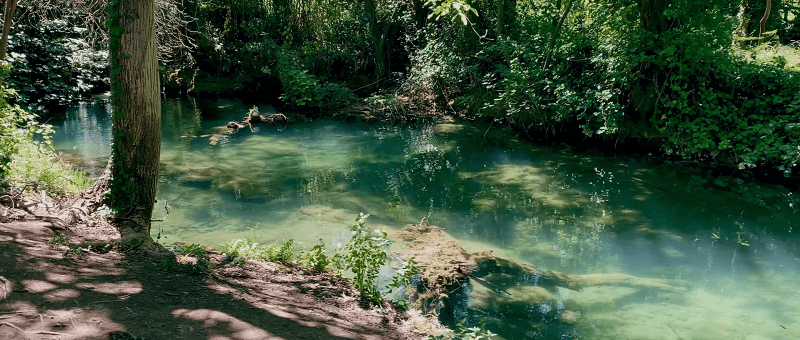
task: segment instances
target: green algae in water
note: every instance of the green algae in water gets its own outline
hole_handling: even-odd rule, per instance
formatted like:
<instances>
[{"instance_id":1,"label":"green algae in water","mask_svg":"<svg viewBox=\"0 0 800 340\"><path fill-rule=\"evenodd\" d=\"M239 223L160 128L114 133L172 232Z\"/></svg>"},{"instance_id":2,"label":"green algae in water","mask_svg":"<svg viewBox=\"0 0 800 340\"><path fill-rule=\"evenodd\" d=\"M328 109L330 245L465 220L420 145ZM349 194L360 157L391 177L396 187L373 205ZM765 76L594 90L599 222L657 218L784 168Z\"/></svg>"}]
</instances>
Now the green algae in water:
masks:
<instances>
[{"instance_id":1,"label":"green algae in water","mask_svg":"<svg viewBox=\"0 0 800 340\"><path fill-rule=\"evenodd\" d=\"M441 226L471 251L492 250L500 257L530 262L540 267L576 274L621 272L642 277L688 280L693 289L683 294L644 291L615 287L591 287L579 292L559 289L548 304L581 312L581 317L575 326L550 328L521 320L486 324L505 339L559 339L580 336L586 339L791 339L800 332L800 303L798 221L795 205L797 194L782 188L710 177L695 169L635 159L574 152L568 148L555 148L526 144L502 129L459 123L423 124L408 126L320 121L291 124L285 131L262 125L255 133L245 129L212 145L208 139L230 120L240 120L250 106L234 100L166 100L163 109L163 143L158 198L173 207L167 220L152 227L168 243L179 241L217 246L226 240L253 237L263 245L292 239L310 249L322 237L329 251L346 243L353 220L360 212L371 214L370 227L395 230L430 215L430 223ZM110 123L106 106L82 106L72 111L65 121L56 123L55 147L95 164L109 153ZM479 323L479 312L467 311L470 322ZM165 213L158 204L153 218L162 218Z\"/></svg>"}]
</instances>

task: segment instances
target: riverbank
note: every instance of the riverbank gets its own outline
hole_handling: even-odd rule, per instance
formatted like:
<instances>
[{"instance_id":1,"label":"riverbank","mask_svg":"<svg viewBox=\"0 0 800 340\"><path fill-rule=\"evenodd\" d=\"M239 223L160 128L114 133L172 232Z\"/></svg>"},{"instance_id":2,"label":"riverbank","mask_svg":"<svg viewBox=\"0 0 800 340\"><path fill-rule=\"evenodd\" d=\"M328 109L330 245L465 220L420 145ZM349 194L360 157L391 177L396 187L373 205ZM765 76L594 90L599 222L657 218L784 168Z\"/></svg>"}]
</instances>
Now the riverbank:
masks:
<instances>
[{"instance_id":1,"label":"riverbank","mask_svg":"<svg viewBox=\"0 0 800 340\"><path fill-rule=\"evenodd\" d=\"M412 330L407 315L395 312L386 302L383 311L361 308L358 294L347 281L332 273L310 274L298 269L264 262L247 260L243 266L232 265L223 254L211 253L207 270L199 274L166 267L163 255L129 249L116 243L120 238L115 229L104 223L71 226L63 229L50 222L22 219L0 222L0 276L5 278L0 301L0 339L36 339L53 336L63 339L362 339L420 339L420 335Z\"/></svg>"}]
</instances>

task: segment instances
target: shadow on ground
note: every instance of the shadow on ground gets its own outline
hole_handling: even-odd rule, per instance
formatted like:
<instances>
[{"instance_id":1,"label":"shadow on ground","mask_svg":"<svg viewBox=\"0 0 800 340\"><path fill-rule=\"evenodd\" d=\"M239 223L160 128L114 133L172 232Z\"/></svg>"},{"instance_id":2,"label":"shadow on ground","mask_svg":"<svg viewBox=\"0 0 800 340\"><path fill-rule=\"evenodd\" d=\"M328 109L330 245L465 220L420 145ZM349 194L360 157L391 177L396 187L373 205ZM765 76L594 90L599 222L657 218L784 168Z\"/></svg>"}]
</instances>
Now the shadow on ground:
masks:
<instances>
[{"instance_id":1,"label":"shadow on ground","mask_svg":"<svg viewBox=\"0 0 800 340\"><path fill-rule=\"evenodd\" d=\"M104 254L88 253L78 256L64 246L51 247L46 243L55 234L44 222L14 222L0 225L0 275L10 281L13 288L9 296L0 302L0 339L330 339L407 339L420 337L401 326L402 320L395 314L382 315L375 311L362 309L352 291L329 275L303 276L285 272L266 263L248 262L244 267L220 266L213 275L195 275L165 270L158 259L138 253L112 251Z\"/></svg>"}]
</instances>

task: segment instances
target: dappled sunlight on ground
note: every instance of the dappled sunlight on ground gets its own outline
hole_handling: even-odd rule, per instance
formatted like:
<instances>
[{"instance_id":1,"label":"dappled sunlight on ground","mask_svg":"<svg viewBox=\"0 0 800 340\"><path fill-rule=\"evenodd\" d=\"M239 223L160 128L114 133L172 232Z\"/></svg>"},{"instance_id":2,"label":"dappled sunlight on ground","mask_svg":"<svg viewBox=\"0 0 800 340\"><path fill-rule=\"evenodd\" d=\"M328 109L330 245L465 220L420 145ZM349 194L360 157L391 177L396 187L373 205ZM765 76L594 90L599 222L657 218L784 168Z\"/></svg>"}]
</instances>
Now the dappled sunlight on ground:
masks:
<instances>
[{"instance_id":1,"label":"dappled sunlight on ground","mask_svg":"<svg viewBox=\"0 0 800 340\"><path fill-rule=\"evenodd\" d=\"M9 297L0 302L0 339L34 339L56 337L60 339L106 339L112 331L121 331L148 339L405 339L410 335L397 330L398 322L385 323L378 312L360 309L355 293L347 285L339 285L329 274L307 277L285 272L265 263L249 262L245 267L222 267L221 271L231 274L211 277L192 275L166 270L160 266L159 257L137 253L121 253L114 251L104 254L85 252L80 256L63 246L47 246L48 237L31 235L54 235L50 229L25 222L15 222L11 224L0 224L0 234L15 241L0 243L0 275L11 282L13 289ZM22 239L22 230L27 237Z\"/></svg>"}]
</instances>

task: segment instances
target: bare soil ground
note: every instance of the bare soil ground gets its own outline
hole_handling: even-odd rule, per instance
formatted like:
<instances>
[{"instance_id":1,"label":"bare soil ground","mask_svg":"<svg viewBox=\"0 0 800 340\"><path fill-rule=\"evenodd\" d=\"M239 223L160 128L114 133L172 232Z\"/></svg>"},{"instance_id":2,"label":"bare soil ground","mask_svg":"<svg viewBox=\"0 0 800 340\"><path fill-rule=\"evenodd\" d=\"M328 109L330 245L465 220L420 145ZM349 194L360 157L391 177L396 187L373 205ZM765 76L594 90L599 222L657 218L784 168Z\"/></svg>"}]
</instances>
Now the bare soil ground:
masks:
<instances>
[{"instance_id":1,"label":"bare soil ground","mask_svg":"<svg viewBox=\"0 0 800 340\"><path fill-rule=\"evenodd\" d=\"M63 245L52 246L47 243L55 234L53 224L41 221L8 221L0 224L0 278L0 308L0 339L292 339L420 339L404 321L404 316L389 308L384 314L375 309L362 309L357 295L349 284L330 274L313 275L263 262L249 261L243 266L226 264L222 255L211 255L211 274L194 274L164 269L161 255L136 251L122 251L117 247L106 253L84 252L80 256ZM114 229L106 225L90 227L83 225L62 231L73 245L88 241L112 241L120 237Z\"/></svg>"}]
</instances>

